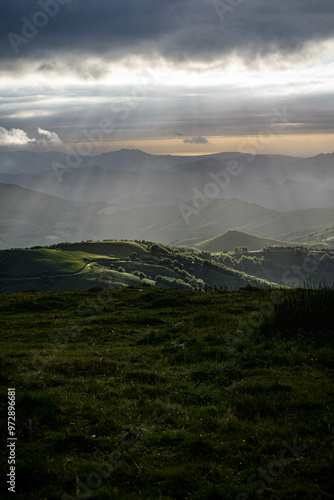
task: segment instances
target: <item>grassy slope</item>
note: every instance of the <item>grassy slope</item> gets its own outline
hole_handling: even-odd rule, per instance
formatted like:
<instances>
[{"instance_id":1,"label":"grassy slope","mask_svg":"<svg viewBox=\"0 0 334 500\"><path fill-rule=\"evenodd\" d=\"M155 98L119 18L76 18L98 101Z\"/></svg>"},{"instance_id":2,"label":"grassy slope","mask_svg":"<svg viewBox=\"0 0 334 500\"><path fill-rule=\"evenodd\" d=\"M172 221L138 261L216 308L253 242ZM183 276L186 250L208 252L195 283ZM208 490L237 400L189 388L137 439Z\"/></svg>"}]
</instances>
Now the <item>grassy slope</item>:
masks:
<instances>
[{"instance_id":1,"label":"grassy slope","mask_svg":"<svg viewBox=\"0 0 334 500\"><path fill-rule=\"evenodd\" d=\"M79 271L83 268L85 264L83 260L84 257L92 259L96 258L110 259L110 256L127 257L134 251L139 255L146 253L146 249L142 245L132 242L84 242L86 243L68 244L62 244L58 246L59 250L45 248L26 250L27 249L0 250L1 274L12 276L37 275L41 273L58 274L74 273Z\"/></svg>"},{"instance_id":2,"label":"grassy slope","mask_svg":"<svg viewBox=\"0 0 334 500\"><path fill-rule=\"evenodd\" d=\"M273 500L331 498L333 452L330 445L333 422L333 379L334 353L328 344L315 346L302 341L273 338L260 339L250 327L256 323L254 313L264 304L279 302L269 290L243 291L220 294L144 288L144 292L134 289L60 293L30 293L0 296L0 327L3 333L0 375L2 380L2 429L5 437L6 387L17 387L17 499L59 499L65 491L72 498L84 498L74 494L79 479L91 488L92 498L103 500L111 498L136 500L203 499L239 500L265 498ZM279 460L285 442L306 448L294 456L288 451L283 462ZM7 452L4 445L1 449L3 478L7 472ZM94 490L94 475L101 472L99 487ZM264 496L256 493L263 485L265 489ZM258 469L267 477L260 482ZM106 461L113 462L113 471L106 465Z\"/></svg>"},{"instance_id":3,"label":"grassy slope","mask_svg":"<svg viewBox=\"0 0 334 500\"><path fill-rule=\"evenodd\" d=\"M305 236L299 238L300 243L304 244L308 244L308 242L312 242L315 245L319 246L319 244L324 247L333 247L334 245L334 228L331 224L331 227L328 227L319 231L315 231L312 233L310 233Z\"/></svg>"},{"instance_id":4,"label":"grassy slope","mask_svg":"<svg viewBox=\"0 0 334 500\"><path fill-rule=\"evenodd\" d=\"M211 238L195 244L195 248L198 248L199 250L211 252L217 252L225 250L233 250L237 246L247 246L251 250L260 250L265 247L271 245L286 245L286 243L275 240L260 238L244 233L237 231L229 231L222 235Z\"/></svg>"},{"instance_id":5,"label":"grassy slope","mask_svg":"<svg viewBox=\"0 0 334 500\"><path fill-rule=\"evenodd\" d=\"M272 237L282 239L288 241L296 241L297 236L299 233L299 237L305 236L312 231L320 231L332 226L334 215L334 208L314 208L310 209L300 210L282 214L271 220L258 224L252 230L248 231L257 236L266 237ZM246 231L246 227L241 229Z\"/></svg>"},{"instance_id":6,"label":"grassy slope","mask_svg":"<svg viewBox=\"0 0 334 500\"><path fill-rule=\"evenodd\" d=\"M0 251L0 274L4 279L0 279L0 292L11 292L29 290L41 291L46 290L55 290L88 289L94 285L107 287L121 284L128 285L140 283L145 278L141 279L131 274L136 271L143 272L151 285L155 284L153 280L159 275L176 279L182 279L182 275L174 270L175 264L159 265L161 259L168 257L170 262L177 257L176 264L183 268L195 279L192 285L195 289L198 285L195 280L204 280L209 286L227 287L232 290L248 284L268 287L277 285L268 281L259 279L240 271L231 269L221 264L215 263L209 266L202 260L198 258L198 263L194 263L195 254L184 254L180 257L178 249L170 251L161 247L163 253L155 252L148 252L144 245L133 242L111 241L105 242L66 243L58 245L59 250L45 248L33 250L8 250ZM83 270L87 262L94 263L83 275L53 278L56 275L74 273ZM135 252L139 260L132 261L127 258ZM9 282L7 277L16 277L15 281ZM124 268L123 273L118 273L119 268ZM40 281L35 277L41 276Z\"/></svg>"},{"instance_id":7,"label":"grassy slope","mask_svg":"<svg viewBox=\"0 0 334 500\"><path fill-rule=\"evenodd\" d=\"M43 248L41 249L35 249L27 251L23 249L5 250L0 251L1 267L1 274L4 276L12 276L37 275L43 273L58 274L79 272L85 265L81 258L69 252Z\"/></svg>"},{"instance_id":8,"label":"grassy slope","mask_svg":"<svg viewBox=\"0 0 334 500\"><path fill-rule=\"evenodd\" d=\"M299 283L301 285L306 282L317 283L324 283L333 284L334 270L334 251L329 249L323 250L318 250L306 249L297 251L293 248L286 247L284 250L277 250L254 252L242 254L230 253L226 255L225 263L248 274L263 278L278 283L284 283L289 286L295 286ZM322 262L322 257L327 254L330 258L327 263ZM234 262L230 264L230 257L234 258ZM223 253L223 259L225 258Z\"/></svg>"},{"instance_id":9,"label":"grassy slope","mask_svg":"<svg viewBox=\"0 0 334 500\"><path fill-rule=\"evenodd\" d=\"M71 251L82 252L90 254L94 254L110 256L110 255L118 257L128 257L131 253L135 252L139 255L144 255L147 251L142 245L135 242L110 241L108 242L90 242L67 244L59 244L58 247L67 251Z\"/></svg>"},{"instance_id":10,"label":"grassy slope","mask_svg":"<svg viewBox=\"0 0 334 500\"><path fill-rule=\"evenodd\" d=\"M195 244L200 243L206 240L208 238L204 237L200 237L196 238L193 238L181 240L177 241L172 244L175 244L176 246L185 247L194 247Z\"/></svg>"}]
</instances>

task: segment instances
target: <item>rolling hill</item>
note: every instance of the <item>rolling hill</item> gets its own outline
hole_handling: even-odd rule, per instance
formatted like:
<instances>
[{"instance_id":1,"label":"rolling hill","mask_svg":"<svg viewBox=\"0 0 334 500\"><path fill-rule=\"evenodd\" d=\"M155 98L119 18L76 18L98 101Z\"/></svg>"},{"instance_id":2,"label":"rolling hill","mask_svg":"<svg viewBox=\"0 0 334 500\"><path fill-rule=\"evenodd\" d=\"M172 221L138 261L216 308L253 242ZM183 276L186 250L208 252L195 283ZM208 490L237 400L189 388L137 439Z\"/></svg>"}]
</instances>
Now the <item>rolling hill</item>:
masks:
<instances>
[{"instance_id":1,"label":"rolling hill","mask_svg":"<svg viewBox=\"0 0 334 500\"><path fill-rule=\"evenodd\" d=\"M234 290L248 285L263 288L275 288L282 285L295 286L302 282L323 283L334 283L334 251L283 246L273 247L269 246L260 251L215 252L211 254L203 250L166 246L150 242L114 241L65 243L43 248L0 250L0 291L47 290L59 290L88 289L94 286L108 288L118 286L141 286L145 284L153 287L190 289L220 288Z\"/></svg>"},{"instance_id":2,"label":"rolling hill","mask_svg":"<svg viewBox=\"0 0 334 500\"><path fill-rule=\"evenodd\" d=\"M273 237L287 241L296 241L297 238L301 238L312 232L320 232L333 226L334 216L334 207L329 208L315 208L295 211L284 214L280 214L271 220L264 223L261 223L252 229L252 234L263 237ZM320 240L318 244L322 244Z\"/></svg>"},{"instance_id":3,"label":"rolling hill","mask_svg":"<svg viewBox=\"0 0 334 500\"><path fill-rule=\"evenodd\" d=\"M84 242L75 244L67 243L49 248L38 248L0 251L0 291L20 291L29 289L44 290L61 290L86 289L96 286L108 287L146 284L157 287L190 289L203 289L207 287L220 287L230 289L236 289L248 285L269 288L278 286L265 279L253 276L213 260L202 257L194 251L186 251L153 243L142 243L123 241L105 241L103 242Z\"/></svg>"},{"instance_id":4,"label":"rolling hill","mask_svg":"<svg viewBox=\"0 0 334 500\"><path fill-rule=\"evenodd\" d=\"M198 239L184 240L176 243L179 246L191 246L200 250L211 252L217 252L230 251L237 247L248 247L249 251L260 250L266 246L275 245L289 245L285 242L276 240L261 238L237 231L232 230L218 236L205 240Z\"/></svg>"}]
</instances>

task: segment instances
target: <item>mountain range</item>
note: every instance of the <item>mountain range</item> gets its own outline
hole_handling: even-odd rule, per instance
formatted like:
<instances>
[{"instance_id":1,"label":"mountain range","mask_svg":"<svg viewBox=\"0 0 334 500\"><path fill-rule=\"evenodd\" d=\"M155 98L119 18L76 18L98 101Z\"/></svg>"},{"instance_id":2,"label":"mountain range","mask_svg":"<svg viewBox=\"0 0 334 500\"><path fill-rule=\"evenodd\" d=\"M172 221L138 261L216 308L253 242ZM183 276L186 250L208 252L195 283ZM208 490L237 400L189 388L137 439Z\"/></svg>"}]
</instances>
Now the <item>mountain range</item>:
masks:
<instances>
[{"instance_id":1,"label":"mountain range","mask_svg":"<svg viewBox=\"0 0 334 500\"><path fill-rule=\"evenodd\" d=\"M265 239L333 246L334 210L334 154L320 155L311 158L265 155L254 156L238 153L225 153L201 156L154 156L135 150L122 150L95 156L76 156L58 152L40 153L28 151L0 152L0 248L22 247L66 241L78 241L90 239L143 239L168 244L191 238L210 239L233 229Z\"/></svg>"},{"instance_id":2,"label":"mountain range","mask_svg":"<svg viewBox=\"0 0 334 500\"><path fill-rule=\"evenodd\" d=\"M0 182L14 184L77 202L93 202L102 200L112 204L139 206L168 205L193 199L198 192L203 193L206 187L214 182L218 188L213 193L215 198L223 199L236 198L271 209L284 212L315 207L322 208L331 207L334 203L334 154L320 155L308 159L284 156L260 155L254 156L238 153L224 153L207 156L156 156L147 154L137 150L122 150L94 156L67 155L59 152L41 153L22 151L8 153L0 152Z\"/></svg>"}]
</instances>

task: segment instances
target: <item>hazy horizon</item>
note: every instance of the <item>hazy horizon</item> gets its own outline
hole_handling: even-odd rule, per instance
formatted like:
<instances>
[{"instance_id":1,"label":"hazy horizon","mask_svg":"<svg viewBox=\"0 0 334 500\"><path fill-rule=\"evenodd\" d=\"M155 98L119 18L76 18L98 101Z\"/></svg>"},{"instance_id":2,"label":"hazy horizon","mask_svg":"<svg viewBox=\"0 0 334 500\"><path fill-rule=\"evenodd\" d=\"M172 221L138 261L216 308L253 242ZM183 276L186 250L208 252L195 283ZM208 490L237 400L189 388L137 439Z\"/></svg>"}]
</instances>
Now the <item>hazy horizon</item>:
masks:
<instances>
[{"instance_id":1,"label":"hazy horizon","mask_svg":"<svg viewBox=\"0 0 334 500\"><path fill-rule=\"evenodd\" d=\"M170 156L199 157L203 156L204 157L222 154L240 154L251 155L248 151L243 152L235 150L222 150L204 153L200 152L194 152L186 153L182 152L168 153L150 152L147 150L133 147L131 148L121 147L117 149L108 149L98 152L93 152L90 154L84 154L78 155L84 157L94 157L102 154L115 153L123 151L138 151L148 155L157 156ZM63 153L65 154L74 149L75 145L73 144L69 144L64 147L49 149L18 149L0 148L0 153L13 153L17 152L40 153ZM310 155L292 154L285 154L278 152L262 152L256 153L256 156L283 156L306 159L324 155L330 155L334 154L334 148L327 152L321 151L315 154Z\"/></svg>"}]
</instances>

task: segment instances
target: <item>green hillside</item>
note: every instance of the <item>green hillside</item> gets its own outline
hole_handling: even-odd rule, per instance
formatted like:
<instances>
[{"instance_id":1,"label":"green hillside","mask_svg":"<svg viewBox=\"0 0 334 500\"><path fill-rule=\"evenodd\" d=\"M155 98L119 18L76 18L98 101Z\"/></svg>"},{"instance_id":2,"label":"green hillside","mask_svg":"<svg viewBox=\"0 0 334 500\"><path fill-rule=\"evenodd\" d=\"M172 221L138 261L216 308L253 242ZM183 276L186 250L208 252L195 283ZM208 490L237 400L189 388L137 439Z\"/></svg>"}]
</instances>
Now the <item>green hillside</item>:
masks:
<instances>
[{"instance_id":1,"label":"green hillside","mask_svg":"<svg viewBox=\"0 0 334 500\"><path fill-rule=\"evenodd\" d=\"M173 244L176 246L185 247L195 247L193 246L204 241L208 238L206 237L199 237L197 238L192 238L179 240L172 243Z\"/></svg>"},{"instance_id":2,"label":"green hillside","mask_svg":"<svg viewBox=\"0 0 334 500\"><path fill-rule=\"evenodd\" d=\"M298 286L308 284L334 284L334 249L318 249L299 246L282 247L278 246L269 246L260 251L244 252L245 251L222 253L213 255L212 258L225 265L253 276L264 279L268 281L289 286Z\"/></svg>"},{"instance_id":3,"label":"green hillside","mask_svg":"<svg viewBox=\"0 0 334 500\"><path fill-rule=\"evenodd\" d=\"M0 291L49 290L68 290L77 289L82 290L97 286L111 287L144 284L165 288L202 289L209 287L236 289L248 285L263 287L273 287L278 286L262 277L252 276L239 269L233 269L229 266L212 258L206 253L200 255L195 251L146 242L105 241L99 242L65 243L46 248L7 250L0 251Z\"/></svg>"},{"instance_id":4,"label":"green hillside","mask_svg":"<svg viewBox=\"0 0 334 500\"><path fill-rule=\"evenodd\" d=\"M120 242L112 241L110 242L89 242L73 244L65 244L57 245L56 248L42 248L22 249L0 250L0 276L4 277L17 276L36 276L40 274L47 274L54 275L58 274L75 273L83 269L87 260L104 260L114 257L127 258L131 253L135 252L140 255L148 252L141 244L133 242Z\"/></svg>"},{"instance_id":5,"label":"green hillside","mask_svg":"<svg viewBox=\"0 0 334 500\"><path fill-rule=\"evenodd\" d=\"M193 247L210 252L221 252L224 250L230 251L237 247L248 247L249 250L260 250L265 247L271 245L287 245L287 243L276 240L261 238L237 231L229 231L221 235L196 243Z\"/></svg>"},{"instance_id":6,"label":"green hillside","mask_svg":"<svg viewBox=\"0 0 334 500\"><path fill-rule=\"evenodd\" d=\"M148 251L144 246L138 243L134 242L112 241L106 241L102 242L86 242L69 244L69 243L56 245L59 248L71 252L80 252L88 254L121 257L129 257L131 253L136 252L139 256L144 254Z\"/></svg>"},{"instance_id":7,"label":"green hillside","mask_svg":"<svg viewBox=\"0 0 334 500\"><path fill-rule=\"evenodd\" d=\"M312 249L300 246L268 246L259 251L250 251L245 247L238 247L237 251L212 252L188 248L166 246L150 242L104 241L99 242L64 243L45 248L6 250L0 251L0 292L11 292L29 290L85 290L93 286L112 287L140 285L146 284L160 288L176 288L192 290L211 288L219 288L235 290L248 285L256 287L274 288L281 285L297 286L305 282L334 284L334 252L329 249ZM210 243L212 249L217 249L214 238Z\"/></svg>"},{"instance_id":8,"label":"green hillside","mask_svg":"<svg viewBox=\"0 0 334 500\"><path fill-rule=\"evenodd\" d=\"M4 278L19 276L36 276L42 274L59 274L74 273L78 272L84 268L85 263L72 252L58 250L47 248L42 248L38 249L24 249L0 250L0 276Z\"/></svg>"}]
</instances>

